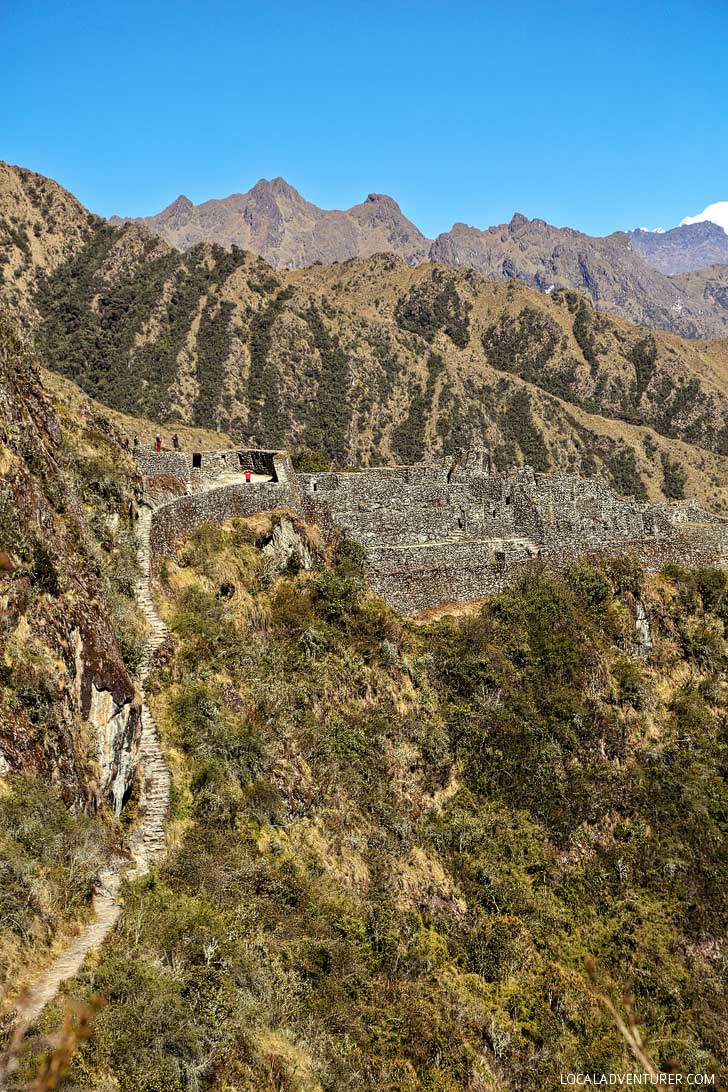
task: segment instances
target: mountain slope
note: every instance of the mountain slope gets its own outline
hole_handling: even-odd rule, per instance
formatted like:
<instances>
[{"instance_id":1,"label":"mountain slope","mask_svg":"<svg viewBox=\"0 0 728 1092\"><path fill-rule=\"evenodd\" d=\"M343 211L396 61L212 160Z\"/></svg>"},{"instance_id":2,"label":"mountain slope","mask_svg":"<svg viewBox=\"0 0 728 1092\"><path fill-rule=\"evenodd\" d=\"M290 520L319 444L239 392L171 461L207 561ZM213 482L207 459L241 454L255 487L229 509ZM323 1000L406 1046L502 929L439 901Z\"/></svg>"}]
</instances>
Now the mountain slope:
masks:
<instances>
[{"instance_id":1,"label":"mountain slope","mask_svg":"<svg viewBox=\"0 0 728 1092\"><path fill-rule=\"evenodd\" d=\"M50 942L57 944L87 915L98 873L121 848L121 830L115 818L132 795L141 722L132 674L143 639L143 624L132 600L137 562L128 518L138 476L112 425L82 397L68 403L52 404L28 347L5 316L0 315L0 1006L0 1056L9 1027L5 1002L45 959Z\"/></svg>"},{"instance_id":2,"label":"mountain slope","mask_svg":"<svg viewBox=\"0 0 728 1092\"><path fill-rule=\"evenodd\" d=\"M107 801L119 809L129 789L134 767L122 759L139 729L139 712L134 699L134 687L122 655L122 644L132 660L136 629L126 566L134 567L131 537L126 531L135 474L130 458L124 459L116 436L106 420L76 404L72 412L51 407L32 356L7 320L0 317L0 667L0 767L49 775L53 768L67 803L94 808ZM14 679L29 701L12 702L9 692ZM110 527L117 527L113 557ZM65 758L58 767L59 749Z\"/></svg>"},{"instance_id":3,"label":"mountain slope","mask_svg":"<svg viewBox=\"0 0 728 1092\"><path fill-rule=\"evenodd\" d=\"M271 536L271 520L258 517L196 532L168 562L155 592L175 640L154 696L164 742L173 757L177 822L169 856L152 882L134 886L120 930L76 988L106 1001L69 1075L73 1087L151 1092L203 1088L211 1092L539 1092L558 1088L563 1072L631 1072L635 1067L607 1005L634 1012L645 1048L662 1070L716 1072L716 1087L728 1073L725 973L728 863L725 852L726 772L726 575L713 569L646 579L629 560L575 566L558 581L534 568L522 582L461 620L415 628L369 596L350 549L341 548L313 571L270 573L256 544ZM637 602L649 620L652 654L641 656L634 636Z\"/></svg>"},{"instance_id":4,"label":"mountain slope","mask_svg":"<svg viewBox=\"0 0 728 1092\"><path fill-rule=\"evenodd\" d=\"M86 210L75 197L52 180L23 168L9 165L0 161L0 291L4 305L14 317L28 324L37 319L32 306L32 298L43 274L52 271L78 251L93 233L93 226L98 219Z\"/></svg>"},{"instance_id":5,"label":"mountain slope","mask_svg":"<svg viewBox=\"0 0 728 1092\"><path fill-rule=\"evenodd\" d=\"M633 250L628 234L619 232L604 238L594 238L568 228L556 228L541 220L529 220L517 214L509 224L490 228L484 231L462 224L455 225L451 232L438 236L430 250L430 258L453 266L474 268L486 277L503 281L515 278L544 292L560 288L570 288L589 295L598 310L618 315L640 325L667 330L688 338L703 337L716 338L728 336L728 308L719 301L706 301L699 288L669 278L649 265Z\"/></svg>"},{"instance_id":6,"label":"mountain slope","mask_svg":"<svg viewBox=\"0 0 728 1092\"><path fill-rule=\"evenodd\" d=\"M490 445L500 466L524 460L536 466L604 472L619 489L656 497L688 491L710 506L721 506L726 496L728 346L723 343L697 344L646 331L598 313L577 293L540 294L514 281L505 286L466 272L426 264L413 269L392 255L276 274L259 258L200 244L181 255L133 224L120 231L104 224L84 251L51 277L37 301L44 318L38 337L48 363L110 406L155 418L224 429L252 443L314 449L341 463L410 462L477 441Z\"/></svg>"},{"instance_id":7,"label":"mountain slope","mask_svg":"<svg viewBox=\"0 0 728 1092\"><path fill-rule=\"evenodd\" d=\"M199 242L215 243L226 248L237 246L261 256L274 268L299 268L319 262L326 264L386 251L398 254L412 265L426 259L429 242L401 212L396 202L384 195L370 194L365 202L346 211L325 211L307 201L281 177L271 181L261 180L248 192L196 205L183 195L159 214L136 220L182 252ZM111 222L119 224L126 222L115 216Z\"/></svg>"},{"instance_id":8,"label":"mountain slope","mask_svg":"<svg viewBox=\"0 0 728 1092\"><path fill-rule=\"evenodd\" d=\"M700 269L717 264L728 263L728 236L722 227L709 221L701 221L690 224L685 224L664 232L654 232L642 230L633 231L629 233L633 250L654 268L667 275L673 275Z\"/></svg>"},{"instance_id":9,"label":"mountain slope","mask_svg":"<svg viewBox=\"0 0 728 1092\"><path fill-rule=\"evenodd\" d=\"M714 312L718 310L728 312L728 265L720 264L678 274L671 278L672 282L686 293L696 304L700 304L706 313Z\"/></svg>"}]
</instances>

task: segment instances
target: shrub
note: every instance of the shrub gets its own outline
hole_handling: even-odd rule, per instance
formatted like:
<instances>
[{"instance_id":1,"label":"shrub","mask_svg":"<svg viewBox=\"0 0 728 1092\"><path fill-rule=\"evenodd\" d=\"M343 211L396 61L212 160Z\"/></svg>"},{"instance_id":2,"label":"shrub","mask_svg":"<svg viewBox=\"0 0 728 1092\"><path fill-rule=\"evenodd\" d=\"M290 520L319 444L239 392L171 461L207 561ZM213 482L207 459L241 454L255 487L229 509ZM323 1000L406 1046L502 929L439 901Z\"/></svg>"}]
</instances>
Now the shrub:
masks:
<instances>
[{"instance_id":1,"label":"shrub","mask_svg":"<svg viewBox=\"0 0 728 1092\"><path fill-rule=\"evenodd\" d=\"M687 479L687 474L677 461L671 460L664 451L661 455L661 462L663 473L663 492L668 498L677 499L682 499L685 495L684 489Z\"/></svg>"},{"instance_id":2,"label":"shrub","mask_svg":"<svg viewBox=\"0 0 728 1092\"><path fill-rule=\"evenodd\" d=\"M612 587L606 575L600 570L585 562L580 562L570 568L567 579L577 598L591 611L602 613L613 599Z\"/></svg>"},{"instance_id":3,"label":"shrub","mask_svg":"<svg viewBox=\"0 0 728 1092\"><path fill-rule=\"evenodd\" d=\"M53 559L48 548L38 539L33 546L33 576L36 588L54 597L58 596L60 592L58 573Z\"/></svg>"}]
</instances>

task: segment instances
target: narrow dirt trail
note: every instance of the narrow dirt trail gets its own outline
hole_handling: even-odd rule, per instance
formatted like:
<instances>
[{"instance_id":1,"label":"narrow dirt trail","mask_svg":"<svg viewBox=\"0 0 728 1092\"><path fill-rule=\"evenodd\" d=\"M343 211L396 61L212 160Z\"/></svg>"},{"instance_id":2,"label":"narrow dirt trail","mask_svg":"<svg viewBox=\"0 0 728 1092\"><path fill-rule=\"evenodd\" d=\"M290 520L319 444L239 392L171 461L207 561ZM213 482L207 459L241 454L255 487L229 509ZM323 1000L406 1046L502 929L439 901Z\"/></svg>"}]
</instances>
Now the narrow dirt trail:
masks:
<instances>
[{"instance_id":1,"label":"narrow dirt trail","mask_svg":"<svg viewBox=\"0 0 728 1092\"><path fill-rule=\"evenodd\" d=\"M137 681L141 699L142 730L139 753L143 774L139 803L140 819L128 842L133 864L120 860L111 861L99 877L92 902L93 918L65 951L58 956L17 1002L12 1044L5 1065L0 1061L0 1090L4 1074L11 1072L13 1056L26 1031L57 994L62 983L77 975L87 955L100 948L120 917L122 905L119 893L122 873L130 880L145 874L154 860L161 855L165 847L164 824L169 811L171 779L161 748L157 726L146 702L145 685L151 671L155 654L169 632L156 612L151 596L150 581L150 542L151 510L145 506L140 512L138 524L138 556L142 574L136 589L137 601L151 628L142 657Z\"/></svg>"}]
</instances>

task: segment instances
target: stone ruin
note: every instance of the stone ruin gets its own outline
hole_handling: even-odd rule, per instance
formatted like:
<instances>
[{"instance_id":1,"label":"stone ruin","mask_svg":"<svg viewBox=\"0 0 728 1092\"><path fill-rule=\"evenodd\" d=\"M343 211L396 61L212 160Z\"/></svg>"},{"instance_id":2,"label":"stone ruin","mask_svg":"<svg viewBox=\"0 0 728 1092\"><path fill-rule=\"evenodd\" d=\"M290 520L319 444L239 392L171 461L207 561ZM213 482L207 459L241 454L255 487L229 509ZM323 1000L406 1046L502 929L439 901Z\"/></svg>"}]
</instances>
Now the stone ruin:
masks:
<instances>
[{"instance_id":1,"label":"stone ruin","mask_svg":"<svg viewBox=\"0 0 728 1092\"><path fill-rule=\"evenodd\" d=\"M537 473L527 466L496 474L486 450L472 450L461 457L412 466L368 468L353 472L296 474L285 451L243 449L191 454L138 451L135 456L140 470L148 481L156 474L176 475L186 494L158 506L152 516L151 546L153 561L171 551L175 543L201 524L266 510L289 509L330 536L343 529L366 550L371 588L403 615L483 597L501 589L534 557L557 569L577 557L597 553L636 555L648 569L657 570L669 560L687 566L724 565L728 556L728 521L700 509L694 501L646 503L618 496L603 480L568 474ZM239 479L246 468L254 475L249 485Z\"/></svg>"}]
</instances>

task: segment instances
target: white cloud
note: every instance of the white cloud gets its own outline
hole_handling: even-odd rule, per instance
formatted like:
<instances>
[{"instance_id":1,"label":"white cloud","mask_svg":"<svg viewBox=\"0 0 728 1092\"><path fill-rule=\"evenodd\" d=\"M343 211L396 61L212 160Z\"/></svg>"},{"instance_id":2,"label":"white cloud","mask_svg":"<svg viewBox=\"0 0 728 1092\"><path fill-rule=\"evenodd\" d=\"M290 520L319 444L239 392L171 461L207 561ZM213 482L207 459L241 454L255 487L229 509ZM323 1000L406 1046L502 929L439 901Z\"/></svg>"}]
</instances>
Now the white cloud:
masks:
<instances>
[{"instance_id":1,"label":"white cloud","mask_svg":"<svg viewBox=\"0 0 728 1092\"><path fill-rule=\"evenodd\" d=\"M728 200L711 204L701 213L695 216L691 216L684 218L681 222L681 226L707 221L713 222L721 227L728 233Z\"/></svg>"}]
</instances>

